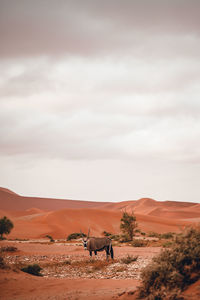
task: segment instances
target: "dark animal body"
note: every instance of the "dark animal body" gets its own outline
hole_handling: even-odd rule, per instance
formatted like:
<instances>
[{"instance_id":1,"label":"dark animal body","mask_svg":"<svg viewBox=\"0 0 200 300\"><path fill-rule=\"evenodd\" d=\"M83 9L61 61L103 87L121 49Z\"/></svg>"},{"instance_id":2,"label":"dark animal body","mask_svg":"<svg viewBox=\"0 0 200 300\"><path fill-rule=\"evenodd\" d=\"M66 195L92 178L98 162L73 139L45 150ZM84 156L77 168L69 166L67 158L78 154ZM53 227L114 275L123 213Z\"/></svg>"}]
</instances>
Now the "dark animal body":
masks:
<instances>
[{"instance_id":1,"label":"dark animal body","mask_svg":"<svg viewBox=\"0 0 200 300\"><path fill-rule=\"evenodd\" d=\"M109 254L113 260L114 256L114 254L112 245L112 241L110 238L104 237L91 237L84 241L83 241L85 249L86 249L89 251L91 257L93 251L96 256L97 254L97 252L105 250L106 252L106 256L108 260Z\"/></svg>"}]
</instances>

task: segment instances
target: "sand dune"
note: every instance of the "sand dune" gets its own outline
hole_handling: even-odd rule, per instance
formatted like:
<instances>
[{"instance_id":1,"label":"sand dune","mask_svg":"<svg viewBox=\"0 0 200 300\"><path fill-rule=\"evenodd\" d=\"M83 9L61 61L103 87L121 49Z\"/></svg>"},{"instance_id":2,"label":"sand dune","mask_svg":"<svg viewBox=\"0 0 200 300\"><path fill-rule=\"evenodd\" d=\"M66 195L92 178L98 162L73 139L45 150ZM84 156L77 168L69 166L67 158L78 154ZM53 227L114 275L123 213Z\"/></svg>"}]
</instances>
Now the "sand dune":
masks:
<instances>
[{"instance_id":1,"label":"sand dune","mask_svg":"<svg viewBox=\"0 0 200 300\"><path fill-rule=\"evenodd\" d=\"M33 197L26 197L18 195L14 193L9 190L2 188L0 188L0 209L17 211L20 210L26 210L31 208L35 208L45 210L57 210L67 208L90 208L101 207L102 205L107 203L108 202L101 203L103 202L83 201L78 200L60 199L47 198Z\"/></svg>"},{"instance_id":2,"label":"sand dune","mask_svg":"<svg viewBox=\"0 0 200 300\"><path fill-rule=\"evenodd\" d=\"M89 227L92 235L102 235L103 230L113 233L120 233L120 221L123 211L129 212L133 211L136 217L140 229L146 232L153 231L161 233L171 231L178 231L184 226L200 220L200 204L193 203L166 201L162 202L147 198L137 200L118 202L120 203L111 203L74 200L66 200L42 198L30 197L23 197L18 195L7 189L0 188L0 216L8 216L14 222L14 228L9 236L11 238L41 238L48 234L56 238L66 238L70 233L77 232L81 230L87 233Z\"/></svg>"}]
</instances>

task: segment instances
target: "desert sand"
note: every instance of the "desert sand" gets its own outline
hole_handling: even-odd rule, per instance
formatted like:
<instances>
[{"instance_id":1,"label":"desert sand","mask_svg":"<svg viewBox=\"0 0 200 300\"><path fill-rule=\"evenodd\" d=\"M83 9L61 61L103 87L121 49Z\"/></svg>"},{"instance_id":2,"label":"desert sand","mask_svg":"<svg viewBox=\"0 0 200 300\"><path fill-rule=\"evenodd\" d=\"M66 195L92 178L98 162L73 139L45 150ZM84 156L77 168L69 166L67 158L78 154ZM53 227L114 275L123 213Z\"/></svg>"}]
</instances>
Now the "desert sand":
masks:
<instances>
[{"instance_id":1,"label":"desert sand","mask_svg":"<svg viewBox=\"0 0 200 300\"><path fill-rule=\"evenodd\" d=\"M102 232L105 231L115 234L120 232L119 224L122 212L126 210L127 212L134 211L138 223L138 227L144 232L148 232L152 231L160 233L169 232L177 232L186 226L200 221L200 204L187 202L159 201L147 198L129 201L123 201L118 203L98 202L74 200L68 200L28 197L18 195L8 189L0 188L0 217L5 215L14 221L15 226L8 238L44 238L47 234L57 238L66 238L71 232L87 232L89 227L93 235L101 236Z\"/></svg>"},{"instance_id":2,"label":"desert sand","mask_svg":"<svg viewBox=\"0 0 200 300\"><path fill-rule=\"evenodd\" d=\"M114 271L103 271L91 274L75 272L62 265L61 269L50 271L46 268L42 277L33 276L13 269L14 264L35 263L40 263L45 266L45 263L58 263L68 259L75 261L88 260L88 254L80 244L72 244L66 243L66 238L70 233L83 231L87 233L89 227L92 236L102 236L103 231L120 234L119 224L123 211L134 212L140 230L147 233L152 232L162 233L169 232L179 232L186 226L198 223L200 219L200 204L188 202L158 201L148 198L120 202L116 203L73 200L52 199L20 196L5 188L0 188L0 217L6 216L14 222L14 228L8 236L9 240L0 242L0 247L5 247L11 245L17 248L17 252L12 253L7 252L2 255L10 269L0 270L0 287L1 293L0 298L5 300L12 299L92 299L134 299L134 293L140 282L140 273L142 268L160 251L159 247L138 248L114 246L115 260L113 265ZM126 267L119 261L128 255L138 256L138 260ZM191 288L190 293L197 297L198 293L197 284ZM50 235L58 241L53 244L49 243L45 235ZM98 259L105 261L105 254L101 253ZM185 299L189 297L186 290Z\"/></svg>"}]
</instances>

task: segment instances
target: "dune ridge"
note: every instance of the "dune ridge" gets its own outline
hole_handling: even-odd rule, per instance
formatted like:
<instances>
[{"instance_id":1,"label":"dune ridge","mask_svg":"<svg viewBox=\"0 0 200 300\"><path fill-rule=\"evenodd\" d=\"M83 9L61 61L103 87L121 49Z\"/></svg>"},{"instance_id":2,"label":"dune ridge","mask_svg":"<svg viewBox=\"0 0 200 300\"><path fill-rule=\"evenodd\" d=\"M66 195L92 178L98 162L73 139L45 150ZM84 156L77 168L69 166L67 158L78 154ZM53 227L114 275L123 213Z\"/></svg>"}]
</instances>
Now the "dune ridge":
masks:
<instances>
[{"instance_id":1,"label":"dune ridge","mask_svg":"<svg viewBox=\"0 0 200 300\"><path fill-rule=\"evenodd\" d=\"M107 202L99 202L75 200L65 200L49 198L26 197L18 195L8 189L0 188L0 216L7 216L13 220L14 228L9 236L11 238L40 238L44 237L48 234L56 238L66 238L70 233L83 231L87 233L89 227L92 235L102 235L103 230L115 234L120 233L120 220L124 211L130 212L134 212L140 229L145 232L153 231L160 233L172 231L176 232L185 226L200 222L200 204L188 202L159 201L149 198L144 198L137 200L122 201L117 203Z\"/></svg>"}]
</instances>

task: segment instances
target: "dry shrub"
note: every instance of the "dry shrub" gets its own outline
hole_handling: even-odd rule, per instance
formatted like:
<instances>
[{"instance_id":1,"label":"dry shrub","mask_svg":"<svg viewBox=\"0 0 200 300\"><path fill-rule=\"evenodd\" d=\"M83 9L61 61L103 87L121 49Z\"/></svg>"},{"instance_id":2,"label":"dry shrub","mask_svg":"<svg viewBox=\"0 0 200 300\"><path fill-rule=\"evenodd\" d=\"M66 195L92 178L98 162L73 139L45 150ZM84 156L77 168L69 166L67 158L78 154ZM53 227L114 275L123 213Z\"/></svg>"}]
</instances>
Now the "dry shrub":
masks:
<instances>
[{"instance_id":1,"label":"dry shrub","mask_svg":"<svg viewBox=\"0 0 200 300\"><path fill-rule=\"evenodd\" d=\"M8 267L5 262L2 256L0 256L0 269L7 269Z\"/></svg>"},{"instance_id":2,"label":"dry shrub","mask_svg":"<svg viewBox=\"0 0 200 300\"><path fill-rule=\"evenodd\" d=\"M144 247L148 246L148 241L140 239L134 239L131 244L133 247Z\"/></svg>"},{"instance_id":3,"label":"dry shrub","mask_svg":"<svg viewBox=\"0 0 200 300\"><path fill-rule=\"evenodd\" d=\"M145 268L142 273L142 285L140 289L140 298L144 298L149 300L154 299L160 300L161 299L180 299L178 295L185 288L200 278L200 227L198 228L190 228L186 230L186 232L176 237L174 243L173 247L171 249L163 250L159 256L153 258L152 263Z\"/></svg>"},{"instance_id":4,"label":"dry shrub","mask_svg":"<svg viewBox=\"0 0 200 300\"><path fill-rule=\"evenodd\" d=\"M71 262L73 263L71 265L75 267L85 268L92 267L92 269L96 271L99 270L103 269L112 263L113 263L112 261L102 260L91 259L87 260L83 260Z\"/></svg>"},{"instance_id":5,"label":"dry shrub","mask_svg":"<svg viewBox=\"0 0 200 300\"><path fill-rule=\"evenodd\" d=\"M133 262L137 261L138 257L139 256L135 256L127 255L126 257L122 258L121 257L121 261L120 259L121 263L125 264L129 264Z\"/></svg>"},{"instance_id":6,"label":"dry shrub","mask_svg":"<svg viewBox=\"0 0 200 300\"><path fill-rule=\"evenodd\" d=\"M0 248L0 252L15 252L19 250L15 247L11 246L5 246L7 247L2 247Z\"/></svg>"},{"instance_id":7,"label":"dry shrub","mask_svg":"<svg viewBox=\"0 0 200 300\"><path fill-rule=\"evenodd\" d=\"M118 268L117 266L114 270L116 273L120 273L126 271L127 269L127 267L125 266L120 266Z\"/></svg>"},{"instance_id":8,"label":"dry shrub","mask_svg":"<svg viewBox=\"0 0 200 300\"><path fill-rule=\"evenodd\" d=\"M71 234L67 236L67 241L69 241L79 239L83 237L86 237L86 234L82 233L71 233Z\"/></svg>"},{"instance_id":9,"label":"dry shrub","mask_svg":"<svg viewBox=\"0 0 200 300\"><path fill-rule=\"evenodd\" d=\"M99 260L95 262L92 266L93 270L96 271L102 270L106 268L110 263L107 261L106 261Z\"/></svg>"}]
</instances>

